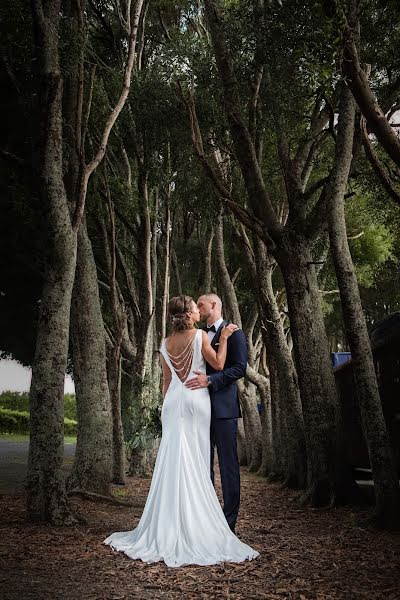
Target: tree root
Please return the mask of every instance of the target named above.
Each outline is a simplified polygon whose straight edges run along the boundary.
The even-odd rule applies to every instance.
[[[133,503],[118,499],[111,496],[102,495],[77,488],[68,491],[67,493],[69,496],[74,495],[78,495],[92,499],[107,502],[112,504],[130,507],[134,507],[136,505]]]

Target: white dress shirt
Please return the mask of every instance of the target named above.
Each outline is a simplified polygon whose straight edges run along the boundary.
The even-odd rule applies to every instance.
[[[211,326],[209,327],[214,326],[216,331],[218,331],[218,330],[222,323],[224,319],[222,317],[215,322],[209,325]],[[213,339],[216,333],[217,332],[210,331],[207,332],[210,340],[211,343]]]

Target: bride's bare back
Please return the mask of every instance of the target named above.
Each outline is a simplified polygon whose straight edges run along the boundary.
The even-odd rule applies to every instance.
[[[165,348],[168,354],[171,363],[179,379],[184,382],[191,370],[193,358],[194,346],[194,340],[197,330],[189,329],[181,332],[175,332],[165,340]]]

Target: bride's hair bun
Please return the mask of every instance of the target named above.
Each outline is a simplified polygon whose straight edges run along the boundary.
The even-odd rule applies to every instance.
[[[182,331],[191,327],[189,320],[189,313],[191,312],[193,299],[190,297],[185,295],[181,295],[173,298],[169,301],[168,308],[168,315],[171,321],[172,331],[176,332],[178,331]]]

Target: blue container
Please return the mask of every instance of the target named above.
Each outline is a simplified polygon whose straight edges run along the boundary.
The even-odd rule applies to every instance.
[[[351,353],[349,352],[334,352],[332,353],[331,354],[331,359],[333,368],[335,368],[348,362],[351,360]]]

